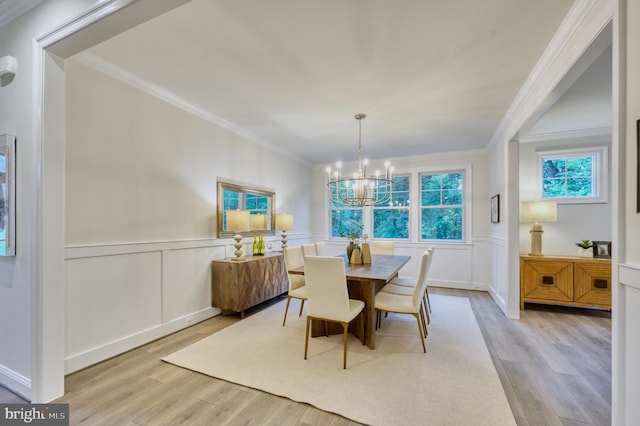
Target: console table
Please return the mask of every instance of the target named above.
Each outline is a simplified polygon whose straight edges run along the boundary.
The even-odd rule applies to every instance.
[[[220,259],[212,261],[212,280],[211,284],[212,306],[231,311],[240,312],[242,319],[246,309],[287,292],[288,288],[288,280],[283,253],[272,253],[264,256],[247,257],[239,261],[235,261],[230,258]]]
[[[602,258],[565,257],[555,256],[531,256],[521,255],[520,260],[520,307],[524,310],[524,303],[527,302],[607,309],[611,310],[611,260]]]

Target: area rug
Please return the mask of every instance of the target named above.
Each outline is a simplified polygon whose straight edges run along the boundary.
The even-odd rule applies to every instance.
[[[299,304],[292,303],[285,328],[282,324],[284,300],[252,315],[210,336],[164,358],[167,362],[214,377],[309,404],[326,411],[336,413],[357,422],[374,425],[515,425],[514,417],[467,298],[439,295],[433,295],[430,300],[433,310],[425,354],[418,338],[416,321],[411,315],[389,315],[376,333],[376,349],[371,350],[350,334],[346,371],[342,367],[342,335],[310,338],[308,360],[303,360],[304,348],[305,316],[297,317]]]

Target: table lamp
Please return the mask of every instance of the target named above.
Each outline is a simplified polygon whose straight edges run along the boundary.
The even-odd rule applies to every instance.
[[[542,251],[542,234],[543,232],[541,222],[557,222],[557,205],[555,201],[531,201],[520,203],[520,213],[519,211],[520,222],[531,223],[530,233],[531,237],[531,249],[530,256],[543,256]]]
[[[254,231],[259,231],[266,230],[266,215],[260,214],[254,214],[250,216],[250,220],[251,230]]]
[[[234,251],[235,256],[232,260],[238,261],[243,259],[242,242],[241,244],[242,237],[241,232],[250,231],[250,212],[245,210],[230,210],[226,212],[226,230],[237,233],[234,237],[236,242],[234,246],[236,250]]]
[[[281,235],[282,249],[287,248],[287,236],[286,231],[293,229],[293,214],[276,214],[276,230],[281,230]]]

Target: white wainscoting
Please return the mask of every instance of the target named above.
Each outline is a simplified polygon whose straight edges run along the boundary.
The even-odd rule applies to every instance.
[[[215,259],[233,256],[233,240],[225,239],[198,240],[69,247],[65,248],[66,288],[65,296],[66,310],[65,374],[73,372],[182,329],[220,313],[218,308],[211,307],[211,283],[210,262]],[[312,234],[295,234],[288,237],[290,246],[315,241]],[[274,250],[280,250],[280,235],[266,238],[273,244]],[[245,252],[251,251],[251,240],[246,238]]]
[[[506,262],[508,258],[506,250],[505,240],[500,238],[492,238],[490,241],[490,246],[488,250],[491,254],[491,257],[488,261],[491,267],[488,292],[502,311],[506,313],[506,305],[508,289],[508,282],[506,274],[507,270]]]
[[[620,356],[614,360],[614,364],[622,358],[622,365],[616,365],[617,369],[624,380],[619,405],[625,408],[624,416],[629,425],[640,418],[640,379],[640,272],[640,266],[624,265],[619,265],[619,277],[618,298],[619,302],[615,313],[618,317],[619,345]]]
[[[418,272],[420,255],[428,246],[434,246],[435,250],[428,277],[429,286],[473,290],[480,290],[487,291],[490,287],[490,240],[486,238],[477,238],[471,243],[440,243],[436,244],[395,242],[395,253],[399,255],[406,255],[411,256],[411,260],[400,270],[399,275],[403,277],[416,279]],[[346,241],[340,240],[330,240],[325,241],[330,255],[344,253],[347,245]]]
[[[210,262],[215,259],[233,256],[233,241],[226,239],[199,240],[69,247],[65,248],[66,266],[66,328],[65,373],[68,374],[164,336],[221,313],[218,308],[211,307],[211,287]],[[480,238],[469,244],[437,244],[429,276],[430,285],[453,288],[487,290],[493,289],[489,268],[492,243],[489,239]],[[396,253],[411,256],[411,260],[400,272],[401,276],[416,278],[420,253],[430,244],[396,243]],[[288,246],[294,246],[322,240],[318,234],[288,234]],[[326,243],[331,254],[344,253],[346,241],[331,240]],[[280,250],[280,234],[267,238],[273,245],[274,250]],[[246,238],[245,251],[251,250],[251,240]]]

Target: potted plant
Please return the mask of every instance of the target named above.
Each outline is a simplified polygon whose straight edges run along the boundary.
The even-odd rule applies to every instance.
[[[578,257],[593,257],[593,246],[591,241],[587,239],[576,243],[578,247]]]

